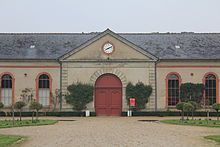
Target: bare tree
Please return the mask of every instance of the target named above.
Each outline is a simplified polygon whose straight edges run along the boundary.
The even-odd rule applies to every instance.
[[[60,96],[61,92],[60,89],[56,89],[54,95],[53,93],[51,94],[52,96],[53,110],[54,111],[55,111],[57,106],[59,103]]]

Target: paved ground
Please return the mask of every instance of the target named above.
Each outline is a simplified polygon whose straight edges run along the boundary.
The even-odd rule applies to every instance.
[[[164,119],[164,117],[97,117],[87,118],[83,117],[67,118],[55,118],[49,119],[60,119],[77,120],[75,121],[61,121],[54,125],[46,126],[26,127],[14,128],[0,129],[0,134],[16,135],[27,136],[27,140],[20,147],[71,147],[76,146],[99,147],[112,146],[116,147],[120,146],[130,146],[165,147],[213,147],[217,146],[214,142],[205,140],[202,136],[213,135],[220,134],[220,128],[197,127],[187,126],[181,126],[164,124],[156,122],[141,122],[136,120],[151,119]]]

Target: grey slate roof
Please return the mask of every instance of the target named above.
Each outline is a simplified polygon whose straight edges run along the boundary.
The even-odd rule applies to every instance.
[[[220,33],[177,33],[171,34],[167,33],[163,34],[144,34],[124,33],[120,33],[119,35],[129,41],[147,51],[154,55],[160,59],[220,59]],[[85,33],[80,34],[72,33],[64,34],[60,33],[54,34],[49,33],[47,34],[8,34],[0,33],[0,59],[57,59],[61,56],[70,51],[78,47],[90,39],[94,37],[100,33],[83,34]]]

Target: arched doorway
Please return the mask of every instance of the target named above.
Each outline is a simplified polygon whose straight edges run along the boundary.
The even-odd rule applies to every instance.
[[[95,107],[96,115],[99,116],[119,116],[121,115],[122,107],[122,84],[120,79],[116,76],[112,74],[106,74],[102,75],[96,80],[95,85]]]

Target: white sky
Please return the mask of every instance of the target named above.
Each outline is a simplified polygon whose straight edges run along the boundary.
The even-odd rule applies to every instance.
[[[220,0],[0,0],[0,32],[98,32],[103,31],[108,28],[115,32],[185,32],[183,31],[192,32],[220,32]]]

